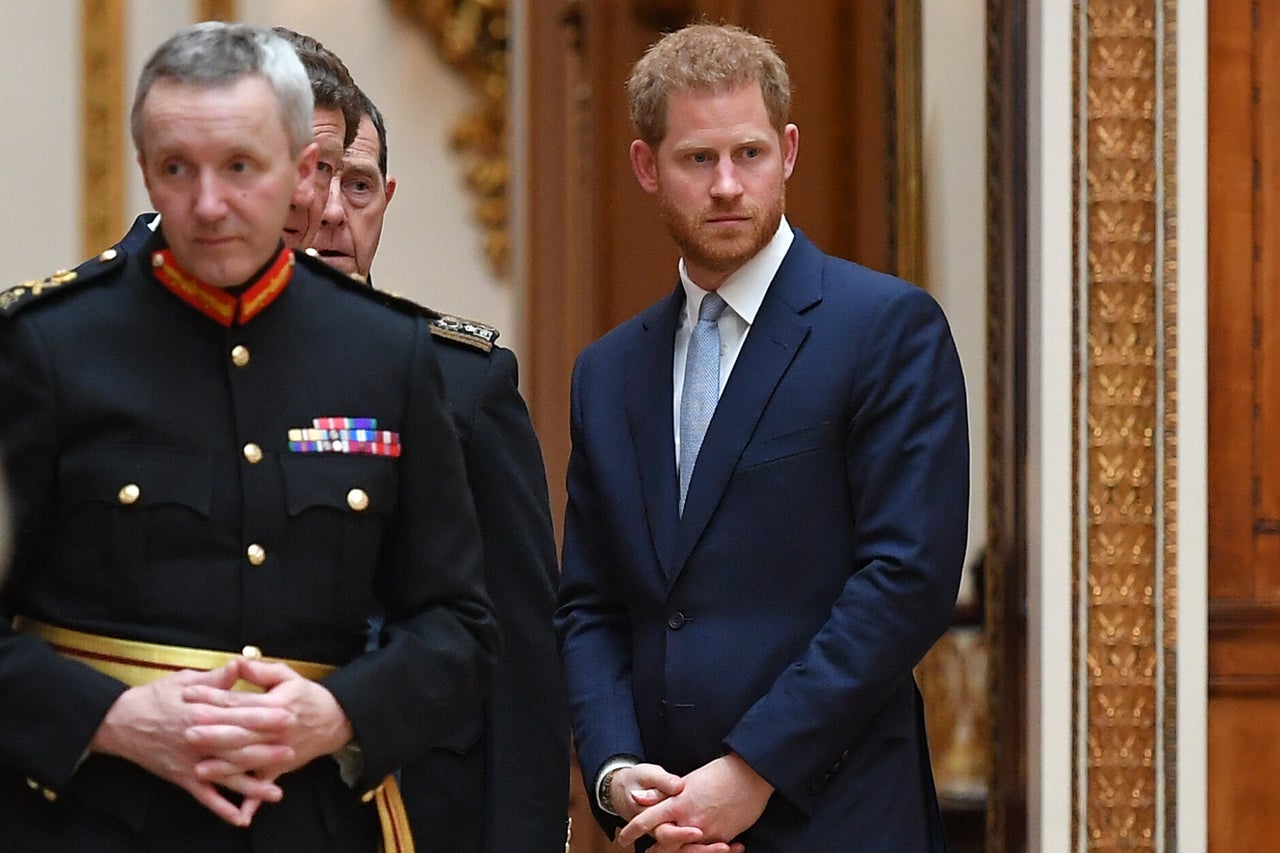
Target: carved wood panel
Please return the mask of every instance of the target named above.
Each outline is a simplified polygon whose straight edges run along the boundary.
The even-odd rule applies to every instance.
[[[1217,0],[1209,6],[1209,198],[1209,516],[1209,850],[1265,849],[1280,830],[1280,792],[1258,781],[1280,776],[1280,751],[1268,748],[1280,719],[1280,534],[1280,455],[1273,446],[1280,427],[1280,72],[1280,7],[1250,0]]]

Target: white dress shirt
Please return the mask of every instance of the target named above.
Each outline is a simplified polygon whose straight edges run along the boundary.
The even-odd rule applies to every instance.
[[[720,388],[722,392],[769,287],[794,239],[793,233],[784,215],[770,242],[745,264],[726,279],[716,291],[725,300],[727,307],[718,320],[721,346],[720,357]],[[682,258],[679,263],[679,274],[686,297],[685,307],[676,331],[673,367],[673,416],[676,459],[680,458],[680,412],[687,355],[692,329],[696,324],[702,300],[708,293],[692,281]]]

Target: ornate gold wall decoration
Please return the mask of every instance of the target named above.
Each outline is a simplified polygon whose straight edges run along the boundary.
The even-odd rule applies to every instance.
[[[1076,718],[1086,740],[1077,756],[1073,836],[1081,850],[1157,849],[1173,839],[1176,692],[1174,688],[1176,449],[1175,339],[1176,329],[1176,197],[1173,191],[1176,34],[1173,0],[1086,0],[1078,5],[1076,48],[1083,76],[1076,81],[1077,144],[1084,148],[1076,183],[1077,253],[1077,404],[1085,413],[1075,450],[1082,483],[1077,491],[1076,599]]]
[[[81,198],[81,256],[91,256],[113,244],[124,233],[125,177],[123,170],[126,130],[124,83],[125,43],[124,21],[127,0],[80,0],[81,81],[81,161],[82,165]]]
[[[238,13],[236,0],[195,0],[195,21],[215,20],[232,22],[238,20]]]
[[[436,45],[445,61],[460,72],[477,91],[480,99],[476,110],[459,121],[453,129],[450,141],[463,158],[466,182],[476,196],[475,217],[484,230],[483,248],[496,274],[505,277],[509,268],[510,243],[507,189],[510,176],[507,130],[507,52],[508,20],[506,0],[388,0],[393,8],[420,25]]]

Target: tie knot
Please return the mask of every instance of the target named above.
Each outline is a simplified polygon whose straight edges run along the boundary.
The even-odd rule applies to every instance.
[[[713,322],[718,320],[720,316],[726,308],[726,301],[718,294],[713,292],[706,295],[703,299],[699,309],[698,322],[708,321]]]

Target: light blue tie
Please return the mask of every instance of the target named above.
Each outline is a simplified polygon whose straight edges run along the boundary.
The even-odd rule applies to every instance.
[[[718,320],[726,306],[724,299],[715,292],[704,297],[699,310],[698,320],[692,331],[687,354],[680,412],[679,508],[682,513],[695,463],[710,421],[718,401],[720,384],[720,339]]]

